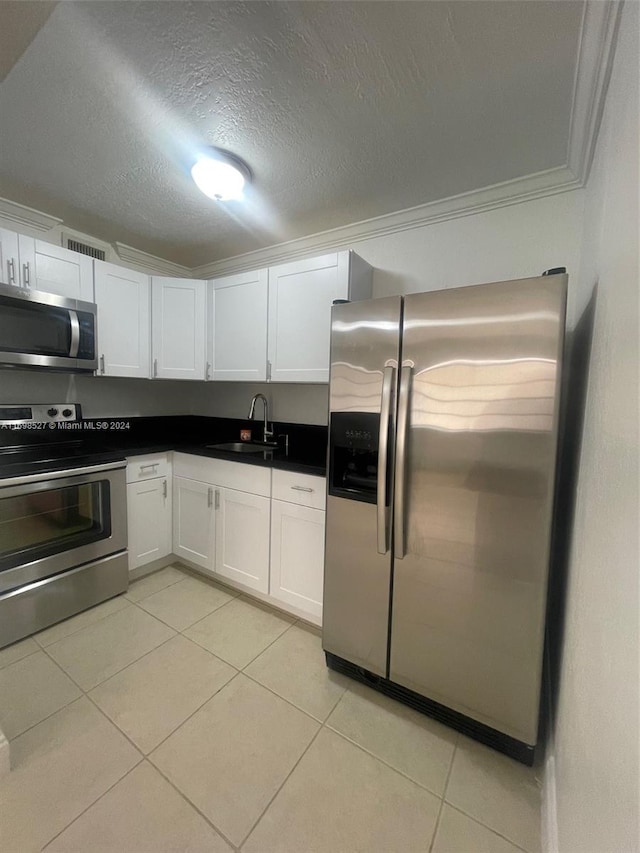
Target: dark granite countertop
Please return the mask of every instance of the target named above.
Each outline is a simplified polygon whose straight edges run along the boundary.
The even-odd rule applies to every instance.
[[[285,451],[283,438],[279,448],[258,453],[244,453],[213,449],[205,445],[239,441],[241,429],[251,429],[255,437],[261,435],[261,422],[233,419],[191,416],[160,416],[151,418],[112,418],[85,420],[81,429],[48,429],[4,431],[0,434],[0,445],[7,451],[14,446],[25,451],[50,446],[53,453],[43,455],[41,465],[47,464],[47,470],[94,461],[109,461],[133,456],[172,451],[179,451],[195,455],[322,476],[326,474],[327,428],[322,426],[281,423],[274,424],[275,435],[288,437],[288,451]],[[9,464],[10,458],[19,454],[9,453],[4,461]],[[58,459],[53,463],[54,448]]]

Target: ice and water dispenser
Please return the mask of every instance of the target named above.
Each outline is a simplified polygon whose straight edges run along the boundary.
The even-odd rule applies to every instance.
[[[378,413],[338,413],[332,413],[330,431],[329,477],[329,495],[375,504],[377,499],[378,457],[380,417]]]

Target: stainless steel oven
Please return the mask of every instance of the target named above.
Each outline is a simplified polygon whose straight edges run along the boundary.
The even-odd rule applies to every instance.
[[[2,447],[0,471],[0,648],[126,590],[128,585],[127,523],[125,460],[111,457],[104,461],[105,452],[90,451],[78,442],[61,442]]]
[[[0,366],[43,368],[68,372],[93,371],[97,369],[96,341],[96,323],[97,309],[95,304],[42,292],[0,285]]]

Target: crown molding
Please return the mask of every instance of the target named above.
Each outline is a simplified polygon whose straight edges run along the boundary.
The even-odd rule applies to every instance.
[[[567,156],[567,165],[583,185],[587,182],[597,142],[614,55],[623,2],[615,0],[585,2],[580,38],[572,104]]]
[[[252,269],[295,259],[307,254],[344,247],[359,241],[376,238],[448,220],[476,214],[577,188],[581,185],[573,172],[566,167],[559,167],[403,210],[332,229],[196,267],[192,271],[193,276],[199,278],[209,278]]]
[[[192,277],[192,271],[189,267],[164,259],[119,242],[114,242],[114,246],[120,260],[128,266],[138,269],[145,272],[150,272],[181,277]]]
[[[52,216],[4,198],[0,198],[0,219],[41,233],[45,233],[64,222],[60,218]]]

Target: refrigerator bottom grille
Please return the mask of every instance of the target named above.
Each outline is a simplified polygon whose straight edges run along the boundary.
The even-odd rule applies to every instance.
[[[329,652],[325,652],[327,665],[329,668],[353,678],[394,699],[465,734],[526,765],[533,766],[535,748],[446,707],[411,690],[367,671]]]

